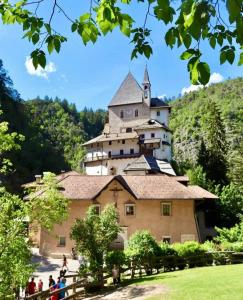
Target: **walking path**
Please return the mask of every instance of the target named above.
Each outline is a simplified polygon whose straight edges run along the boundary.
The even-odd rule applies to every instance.
[[[42,279],[43,283],[43,290],[48,289],[49,277],[51,274],[53,278],[56,281],[59,275],[59,273],[62,267],[63,260],[61,259],[56,259],[48,257],[44,257],[39,255],[38,249],[34,248],[35,249],[32,249],[33,254],[33,258],[32,260],[33,262],[38,264],[39,265],[37,268],[36,272],[33,274],[35,278],[35,282],[37,283],[39,279]],[[66,275],[70,275],[75,274],[78,270],[79,265],[78,260],[68,259],[67,258],[68,266],[68,270],[66,274]],[[67,284],[68,284],[72,283],[72,278],[67,278]]]
[[[145,300],[153,296],[159,296],[161,300],[166,298],[164,297],[168,292],[168,288],[161,284],[158,285],[133,285],[122,287],[120,287],[112,291],[110,291],[106,293],[86,298],[84,299],[87,300],[130,300],[128,299],[135,300]]]
[[[97,294],[93,296],[84,299],[87,300],[143,300],[147,299],[153,296],[161,296],[160,300],[164,299],[163,295],[167,294],[168,288],[161,284],[162,285],[132,285],[123,287],[121,286],[117,288],[112,289],[104,293]],[[43,290],[48,289],[49,278],[50,274],[56,282],[60,271],[62,267],[63,259],[56,259],[48,257],[44,257],[39,255],[38,249],[32,249],[33,255],[33,262],[38,264],[37,270],[33,275],[37,284],[39,279],[42,279],[43,283]],[[78,260],[68,259],[68,272],[65,274],[70,275],[75,274],[78,270],[79,265]],[[72,278],[67,278],[67,284],[71,284],[73,282]]]

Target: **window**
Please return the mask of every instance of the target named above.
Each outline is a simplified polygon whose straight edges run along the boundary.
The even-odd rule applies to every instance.
[[[130,150],[130,154],[134,154],[134,149],[132,147]]]
[[[164,133],[164,139],[166,137]]]
[[[66,245],[66,237],[64,236],[59,236],[59,242],[58,246],[63,247],[67,246]]]
[[[124,111],[122,109],[120,112],[120,118],[124,118]]]
[[[97,147],[99,147],[99,143],[97,143]]]
[[[122,144],[125,144],[125,140],[122,140]]]
[[[109,141],[109,145],[112,145],[112,141]]]
[[[132,132],[132,128],[126,128],[126,131],[127,133]]]
[[[169,236],[163,236],[162,239],[163,243],[166,243],[171,244],[171,237]]]
[[[111,151],[108,152],[108,156],[110,159],[111,155]]]
[[[140,139],[144,139],[145,137],[145,135],[143,134],[141,134],[139,135]]]
[[[130,216],[136,215],[135,214],[135,204],[125,204],[125,215]]]
[[[144,91],[144,97],[147,98],[148,98],[148,91],[146,91],[148,90]]]
[[[161,203],[161,212],[162,216],[171,216],[171,203],[169,202],[163,202],[165,203]]]
[[[100,204],[96,204],[92,206],[96,207],[95,208],[95,213],[96,215],[100,215]]]
[[[160,116],[160,111],[157,111],[157,116]]]
[[[136,108],[135,113],[135,117],[138,117],[138,110]]]
[[[155,136],[155,134],[153,133],[151,133],[151,138],[154,138]]]
[[[122,148],[120,151],[120,155],[123,155],[124,154],[124,150]]]

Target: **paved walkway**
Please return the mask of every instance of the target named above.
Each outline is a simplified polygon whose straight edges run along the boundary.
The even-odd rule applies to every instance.
[[[62,259],[55,259],[53,258],[40,256],[38,252],[38,249],[35,248],[32,250],[33,254],[33,262],[38,264],[38,266],[36,271],[34,274],[36,284],[40,278],[43,282],[43,289],[47,289],[48,288],[49,276],[52,275],[53,279],[56,281],[59,275],[59,273],[62,267]],[[79,265],[78,260],[67,259],[68,265],[68,270],[66,274],[66,275],[70,275],[75,274],[78,270]],[[72,282],[72,278],[68,278],[67,280],[67,284],[73,283]]]

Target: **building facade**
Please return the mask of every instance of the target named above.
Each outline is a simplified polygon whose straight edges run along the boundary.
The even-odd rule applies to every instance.
[[[117,210],[119,217],[119,221],[122,231],[114,242],[112,247],[122,249],[125,247],[130,236],[138,230],[148,230],[155,237],[158,242],[162,241],[166,241],[170,243],[192,240],[201,241],[201,234],[198,226],[197,211],[197,204],[206,201],[210,201],[218,197],[197,186],[187,186],[184,177],[161,175],[141,175],[123,176],[119,175],[113,176],[95,176],[81,175],[71,172],[58,177],[58,183],[64,196],[70,200],[69,212],[69,216],[67,220],[61,224],[55,225],[51,233],[41,229],[35,233],[34,239],[40,249],[41,254],[53,256],[59,256],[64,253],[69,254],[75,242],[70,239],[70,232],[76,218],[84,218],[89,206],[95,206],[98,214],[102,211],[107,204],[114,204]]]
[[[169,162],[171,159],[171,132],[168,126],[169,120],[170,106],[160,99],[151,97],[151,84],[149,78],[148,72],[146,67],[142,86],[139,85],[131,73],[129,72],[109,104],[108,108],[109,116],[109,123],[106,124],[101,135],[89,141],[84,144],[87,152],[85,160],[85,169],[87,175],[106,175],[125,174],[125,170],[128,165],[132,164],[134,160],[142,155],[149,157],[153,157],[159,161],[165,161]]]

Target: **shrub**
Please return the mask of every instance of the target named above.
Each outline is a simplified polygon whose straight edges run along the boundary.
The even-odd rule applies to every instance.
[[[191,268],[197,266],[202,266],[206,264],[206,254],[205,256],[206,250],[197,242],[193,241],[189,241],[182,244],[176,243],[173,247],[176,251],[179,257],[185,259],[190,269]]]
[[[109,251],[106,256],[105,258],[105,262],[108,270],[112,270],[113,266],[116,265],[120,267],[124,266],[126,263],[126,257],[124,252],[120,250],[115,250],[113,251]]]
[[[164,267],[164,271],[171,271],[176,269],[178,258],[177,253],[173,247],[170,244],[166,243],[161,243],[160,246],[161,264],[159,265]]]
[[[154,238],[148,231],[144,230],[140,231],[138,231],[133,234],[130,238],[128,242],[128,246],[126,250],[125,251],[126,256],[132,260],[134,264],[139,266],[140,267],[144,267],[145,270],[147,275],[149,275],[152,273],[152,269],[156,263],[156,259],[160,254],[161,249]]]
[[[233,243],[225,242],[221,244],[221,248],[225,251],[243,252],[243,242],[235,242]]]

